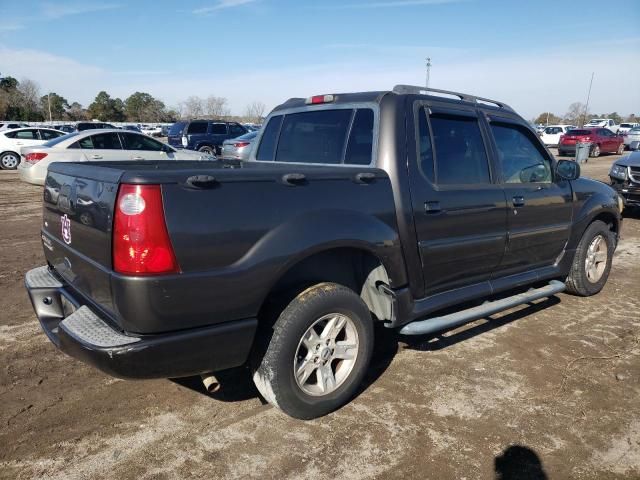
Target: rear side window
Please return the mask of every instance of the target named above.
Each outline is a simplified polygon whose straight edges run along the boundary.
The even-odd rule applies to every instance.
[[[181,135],[183,131],[186,124],[186,122],[177,122],[170,127],[168,135],[173,136],[177,136]]]
[[[191,122],[188,127],[187,130],[187,134],[203,134],[207,133],[208,123],[206,122]]]
[[[349,139],[345,156],[344,163],[348,164],[365,165],[370,164],[372,159],[373,137],[374,119],[373,110],[369,109],[357,109],[349,136]]]
[[[418,166],[420,171],[431,183],[435,183],[434,175],[433,151],[428,126],[426,112],[424,108],[420,108],[418,112]]]
[[[80,148],[85,149],[115,149],[119,150],[122,149],[117,133],[105,133],[103,134],[98,134],[90,136],[80,140],[78,143]],[[69,148],[75,148],[74,146]]]
[[[211,134],[222,135],[226,135],[227,133],[227,125],[223,123],[215,123],[211,125]]]
[[[257,152],[256,159],[262,161],[273,161],[275,153],[275,150],[281,125],[283,120],[283,116],[279,115],[271,118],[265,128],[262,137],[259,148]]]
[[[42,140],[49,140],[57,138],[61,136],[66,135],[64,133],[59,131],[46,130],[42,129],[44,130],[40,130],[40,135]]]
[[[436,182],[440,185],[471,184],[486,184],[491,183],[487,156],[477,119],[468,117],[445,114],[435,114],[430,117],[435,148],[436,168]]]
[[[29,140],[40,140],[37,134],[37,130],[33,129],[28,130],[21,130],[14,132],[10,132],[6,134],[6,137],[11,138]]]

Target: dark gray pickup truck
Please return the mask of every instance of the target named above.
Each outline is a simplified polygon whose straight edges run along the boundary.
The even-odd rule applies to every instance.
[[[202,375],[209,385],[215,372],[244,365],[251,367],[257,388],[266,400],[296,418],[314,418],[340,407],[356,394],[372,355],[375,322],[408,335],[424,335],[454,327],[490,314],[563,291],[585,296],[599,293],[607,279],[621,224],[621,199],[609,185],[579,177],[579,164],[554,159],[524,120],[503,103],[459,93],[399,85],[391,91],[327,95],[288,100],[269,114],[249,161],[53,163],[45,183],[42,236],[47,265],[26,273],[25,283],[44,332],[59,349],[110,374],[130,379]]]

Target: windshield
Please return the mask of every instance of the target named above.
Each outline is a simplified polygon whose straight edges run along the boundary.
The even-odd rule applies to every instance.
[[[606,122],[606,120],[604,119],[593,119],[588,122],[591,124],[596,124],[604,122]]]
[[[80,134],[78,133],[80,132],[74,132],[56,138],[45,143],[41,146],[48,147],[52,147],[66,140],[74,137]]]

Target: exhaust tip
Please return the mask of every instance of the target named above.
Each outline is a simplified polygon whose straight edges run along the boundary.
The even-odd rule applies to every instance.
[[[212,394],[217,392],[221,389],[221,385],[218,380],[214,375],[210,374],[201,375],[201,377],[203,384],[207,393]]]

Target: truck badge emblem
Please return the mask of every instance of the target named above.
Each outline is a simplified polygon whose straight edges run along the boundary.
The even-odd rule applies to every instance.
[[[61,221],[62,237],[65,243],[67,244],[71,244],[71,224],[70,220],[67,215],[66,213],[65,215],[61,216]]]

